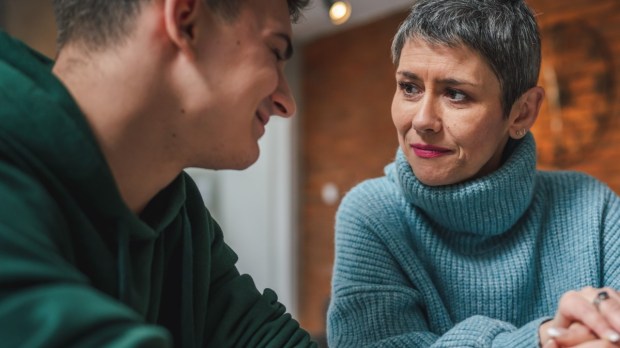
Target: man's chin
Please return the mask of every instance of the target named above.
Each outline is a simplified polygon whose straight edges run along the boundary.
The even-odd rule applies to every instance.
[[[218,156],[211,156],[210,158],[199,161],[190,166],[191,167],[214,170],[244,170],[256,163],[259,158],[260,150],[257,145],[256,148],[244,153],[237,153],[237,155],[220,153]]]
[[[244,170],[250,167],[257,162],[258,158],[259,160],[260,151],[257,150],[254,154],[246,154],[245,156],[241,156],[236,158],[231,158],[232,161],[228,162],[222,169],[235,170]]]

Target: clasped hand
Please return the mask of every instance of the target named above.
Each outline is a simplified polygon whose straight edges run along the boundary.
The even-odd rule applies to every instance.
[[[561,298],[554,318],[542,324],[539,329],[539,334],[541,347],[549,348],[576,347],[580,348],[603,347],[620,347],[620,296],[616,290],[609,288],[595,289],[597,288],[588,287],[578,291],[570,291],[564,294]]]

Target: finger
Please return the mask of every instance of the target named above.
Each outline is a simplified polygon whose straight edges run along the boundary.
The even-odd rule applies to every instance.
[[[587,327],[580,323],[572,323],[568,329],[561,329],[553,328],[548,331],[549,336],[553,338],[557,343],[558,346],[565,347],[570,347],[589,341],[598,339],[598,337]]]
[[[544,348],[558,348],[558,346],[554,339],[550,339],[541,347]]]
[[[617,292],[609,288],[605,288],[600,290],[596,295],[603,293],[607,294],[608,299],[601,301],[598,305],[598,309],[600,313],[604,316],[611,327],[618,332],[620,332],[620,296],[618,296]]]
[[[597,310],[592,305],[580,292],[574,291],[567,291],[560,299],[557,311],[553,321],[552,327],[568,329],[573,322],[577,321],[582,322],[581,317],[585,315],[595,316],[599,314]],[[581,290],[583,292],[588,290]],[[591,295],[595,297],[595,294]]]
[[[563,295],[560,301],[556,315],[553,320],[553,327],[558,328],[568,328],[574,322],[579,322],[586,326],[599,337],[606,339],[612,342],[620,342],[620,334],[612,328],[605,318],[590,301],[585,299],[581,294],[575,291],[569,291]]]
[[[591,341],[590,341],[577,345],[570,347],[571,348],[618,348],[618,345],[603,339],[599,339]]]

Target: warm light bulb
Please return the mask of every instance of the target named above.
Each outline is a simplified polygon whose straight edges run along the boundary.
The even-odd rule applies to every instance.
[[[329,14],[330,18],[333,23],[337,25],[345,23],[349,18],[351,14],[351,5],[346,1],[337,1],[330,7]]]

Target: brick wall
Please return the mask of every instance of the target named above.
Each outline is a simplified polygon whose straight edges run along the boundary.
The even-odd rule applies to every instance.
[[[301,124],[302,147],[301,210],[302,219],[300,245],[302,249],[301,258],[300,310],[302,325],[317,336],[323,333],[325,312],[329,295],[333,256],[333,235],[334,217],[339,201],[334,204],[323,203],[321,192],[325,184],[335,184],[340,193],[340,197],[356,184],[365,179],[382,175],[383,167],[393,159],[398,144],[390,113],[391,101],[395,89],[394,70],[390,56],[391,40],[398,26],[407,14],[399,13],[377,22],[321,39],[305,46],[303,52],[303,98],[305,107]]]
[[[583,0],[557,1],[529,0],[531,5],[539,15],[537,18],[543,33],[543,68],[550,67],[559,77],[561,98],[563,131],[553,134],[550,130],[554,113],[550,106],[555,86],[544,81],[544,74],[541,74],[541,84],[546,88],[547,97],[540,116],[533,130],[538,143],[540,161],[538,166],[544,169],[572,169],[587,172],[605,182],[617,192],[620,192],[620,163],[617,159],[620,154],[620,87],[620,26],[620,2],[615,0]],[[557,142],[566,144],[568,154],[565,161],[551,161]],[[567,39],[559,42],[563,37],[554,29],[562,28]]]
[[[326,304],[329,299],[331,273],[333,261],[333,226],[337,204],[326,204],[321,197],[323,186],[334,183],[342,195],[357,183],[365,179],[382,175],[382,168],[393,159],[397,145],[396,134],[390,118],[391,99],[395,90],[394,71],[390,58],[389,47],[398,24],[406,17],[406,13],[399,13],[375,22],[308,43],[303,50],[303,98],[305,107],[302,123],[301,213],[300,260],[300,322],[318,338],[324,333]],[[558,24],[565,23],[589,33],[585,38],[570,37],[575,46],[572,50],[553,46],[543,38],[545,49],[544,65],[547,71],[559,73],[554,85],[544,87],[559,93],[561,103],[551,105],[546,101],[539,120],[533,130],[544,160],[540,167],[546,169],[564,168],[585,171],[608,183],[616,192],[620,192],[620,161],[616,160],[620,153],[619,92],[616,86],[620,72],[620,4],[618,0],[568,0],[564,1],[530,0],[529,4],[535,9],[542,31],[559,40]],[[562,118],[562,132],[557,128],[558,104]],[[594,37],[602,38],[595,49],[588,45]],[[593,54],[574,54],[581,49]],[[550,80],[541,79],[541,83],[548,85]],[[574,156],[561,156],[568,151]],[[553,118],[557,124],[552,132]],[[599,80],[590,77],[596,73]],[[577,65],[579,59],[587,60]],[[566,79],[577,74],[578,78]],[[601,78],[606,74],[611,78]]]

